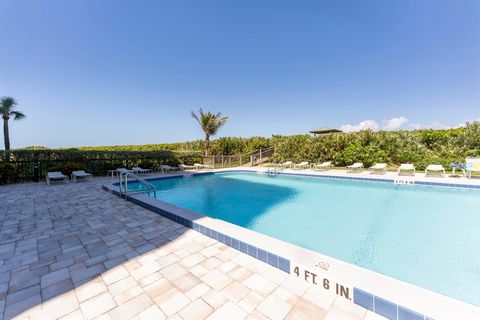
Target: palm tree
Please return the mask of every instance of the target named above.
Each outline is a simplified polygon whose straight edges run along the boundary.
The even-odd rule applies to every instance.
[[[9,131],[8,122],[11,117],[15,120],[20,120],[26,117],[22,112],[14,110],[17,103],[13,97],[8,97],[6,96],[1,98],[0,103],[0,113],[3,119],[4,139],[6,158],[7,162],[9,160],[8,153],[9,155],[10,146]]]
[[[210,137],[216,134],[219,129],[223,126],[228,119],[228,116],[224,116],[220,113],[204,112],[201,107],[198,114],[192,111],[191,113],[193,118],[197,120],[205,134],[205,156],[208,156],[209,145]]]

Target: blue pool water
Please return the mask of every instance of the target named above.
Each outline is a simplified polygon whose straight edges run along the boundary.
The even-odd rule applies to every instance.
[[[480,305],[480,191],[413,186],[401,186],[385,183],[360,182],[288,176],[277,176],[240,172],[196,176],[191,178],[153,180],[158,191],[157,197],[164,201],[268,235],[342,260],[473,304]]]

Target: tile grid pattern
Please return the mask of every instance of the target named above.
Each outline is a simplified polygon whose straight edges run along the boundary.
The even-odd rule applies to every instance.
[[[101,190],[102,179],[95,178],[94,182],[71,183],[58,185],[26,184],[0,186],[0,318],[5,319],[182,319],[319,319],[372,320],[380,318],[364,308],[327,293],[319,288],[299,280],[272,266],[132,203],[128,202]]]

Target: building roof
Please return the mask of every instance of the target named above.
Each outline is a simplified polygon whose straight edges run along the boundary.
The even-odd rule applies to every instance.
[[[315,134],[322,134],[337,133],[342,132],[341,130],[332,128],[318,128],[320,129],[311,130],[310,133]]]

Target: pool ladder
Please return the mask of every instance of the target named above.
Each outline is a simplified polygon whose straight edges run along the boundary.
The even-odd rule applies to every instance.
[[[146,193],[150,197],[151,193],[153,193],[153,196],[156,197],[156,188],[153,184],[133,173],[129,172],[119,173],[119,188],[120,196],[127,200],[129,194]],[[146,186],[147,187],[141,189],[132,191],[132,190],[128,191],[128,185],[129,177],[130,177]]]

